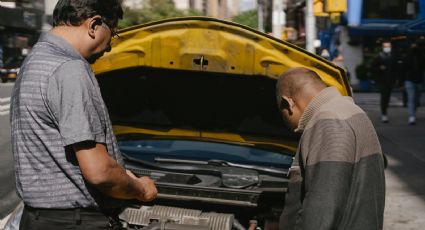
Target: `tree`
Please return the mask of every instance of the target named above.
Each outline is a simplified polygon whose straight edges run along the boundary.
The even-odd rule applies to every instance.
[[[248,10],[250,11],[245,11],[233,17],[232,21],[240,24],[245,25],[252,28],[257,29],[258,27],[258,14],[257,10]]]
[[[126,7],[124,9],[124,15],[123,20],[120,21],[118,27],[123,28],[131,26],[164,19],[169,18],[187,16],[197,16],[202,14],[194,10],[183,11],[176,8],[173,0],[151,0],[147,1],[143,7],[138,9],[133,9]]]

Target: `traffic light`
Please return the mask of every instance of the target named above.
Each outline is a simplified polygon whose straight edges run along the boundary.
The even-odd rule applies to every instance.
[[[342,13],[347,11],[347,0],[313,0],[313,12],[315,16],[320,17],[328,17],[335,13]]]
[[[329,15],[328,13],[324,12],[324,7],[323,0],[314,0],[313,3],[313,12],[314,16],[319,17],[328,17]]]
[[[324,11],[328,13],[342,13],[347,11],[347,0],[324,0]]]

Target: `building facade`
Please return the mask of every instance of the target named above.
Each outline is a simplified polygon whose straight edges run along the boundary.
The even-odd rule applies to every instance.
[[[139,8],[143,7],[144,4],[146,0],[124,0],[123,3],[124,6],[135,9],[135,8]]]
[[[180,10],[194,10],[200,12],[206,16],[229,20],[240,12],[241,6],[241,0],[173,0],[176,8]],[[124,5],[131,8],[142,8],[147,0],[124,0]]]
[[[206,16],[229,20],[239,12],[239,0],[174,0],[176,8],[183,10],[187,10],[189,9],[196,10],[203,13]]]

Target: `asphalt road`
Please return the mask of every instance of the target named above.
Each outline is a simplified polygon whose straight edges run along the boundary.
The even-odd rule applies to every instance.
[[[17,204],[18,204],[19,200],[16,194],[14,177],[13,158],[11,151],[9,114],[10,96],[12,91],[13,83],[0,83],[0,219],[12,211]]]
[[[418,122],[416,126],[411,126],[407,125],[407,109],[402,107],[401,99],[400,93],[395,93],[391,100],[391,106],[389,111],[390,123],[386,124],[382,124],[379,119],[380,115],[379,110],[379,96],[375,93],[359,93],[354,95],[355,100],[367,113],[373,122],[379,136],[383,150],[387,155],[389,162],[388,168],[386,170],[386,203],[384,225],[384,230],[419,230],[424,229],[425,223],[425,119],[425,95],[423,95],[422,104],[418,111]],[[13,85],[9,83],[5,84],[0,84],[0,219],[12,210],[18,201],[14,187],[13,160],[11,152],[10,137],[10,130],[8,108],[11,91]]]

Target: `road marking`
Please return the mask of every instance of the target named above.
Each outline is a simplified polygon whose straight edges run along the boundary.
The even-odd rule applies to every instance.
[[[5,97],[7,98],[0,98],[0,103],[6,103],[10,102],[11,97],[10,99],[10,97]]]
[[[10,104],[10,97],[6,97],[8,98],[0,98],[0,116],[4,116],[9,114]],[[1,105],[2,104],[4,105]]]
[[[12,86],[16,83],[14,82],[9,82],[5,83],[0,83],[0,86]]]
[[[11,216],[11,214],[9,214],[9,215],[2,219],[0,219],[0,229],[4,229],[7,222],[10,218]]]
[[[7,222],[9,219],[11,215],[10,213],[9,215],[8,215],[3,219],[0,220],[0,229],[4,229],[4,227],[5,227]]]

